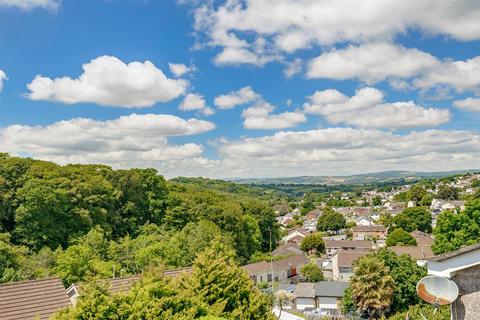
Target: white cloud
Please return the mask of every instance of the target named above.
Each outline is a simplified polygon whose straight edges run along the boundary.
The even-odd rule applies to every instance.
[[[206,107],[206,103],[204,97],[201,95],[192,93],[188,93],[185,97],[179,106],[180,110],[187,111],[196,110],[200,110]]]
[[[27,86],[30,91],[26,96],[33,100],[46,100],[69,104],[80,103],[95,103],[101,105],[134,108],[150,107],[156,103],[169,101],[176,98],[185,92],[187,85],[186,81],[167,78],[164,73],[149,61],[141,62],[133,62],[126,64],[114,56],[101,56],[83,65],[83,72],[78,79],[63,77],[53,79],[39,75]]]
[[[390,78],[410,78],[419,74],[440,64],[438,60],[428,53],[423,52],[416,49],[408,49],[404,47],[386,43],[377,43],[358,46],[349,46],[343,49],[329,51],[311,60],[308,67],[307,77],[312,78],[325,78],[338,80],[353,79],[357,79],[369,83],[375,83]]]
[[[260,96],[252,90],[253,89],[249,86],[240,89],[236,91],[233,91],[227,94],[222,95],[215,97],[214,101],[214,105],[221,109],[230,109],[240,105],[243,105],[258,99]]]
[[[2,151],[31,156],[38,158],[64,163],[78,162],[83,163],[104,163],[116,166],[126,167],[136,165],[146,166],[155,164],[159,161],[173,160],[200,156],[203,150],[203,146],[192,143],[188,143],[181,145],[173,145],[168,142],[167,137],[198,134],[214,129],[215,125],[210,122],[194,119],[185,120],[171,115],[145,114],[145,115],[132,114],[112,120],[101,121],[79,118],[57,122],[47,126],[37,126],[13,125],[0,129],[0,143]]]
[[[457,108],[464,111],[473,112],[480,112],[480,99],[468,97],[468,98],[461,100],[457,100],[453,102],[453,105]]]
[[[223,158],[222,163],[216,165],[216,175],[249,177],[254,176],[287,176],[304,175],[307,167],[309,175],[339,175],[387,170],[407,170],[430,171],[477,168],[480,155],[480,136],[479,132],[464,131],[429,130],[401,135],[374,129],[330,128],[308,131],[282,131],[270,136],[220,141],[217,147],[219,153]]]
[[[0,70],[0,93],[3,89],[4,81],[8,79],[7,76],[3,70]]]
[[[302,112],[285,112],[278,114],[270,114],[274,111],[275,107],[267,102],[263,101],[258,101],[257,103],[250,107],[243,110],[242,115],[244,118],[244,127],[247,129],[283,129],[297,126],[299,124],[308,121]]]
[[[214,114],[214,110],[212,108],[208,107],[204,98],[202,95],[193,93],[188,93],[184,98],[179,107],[180,110],[185,111],[192,111],[196,110],[201,111],[202,114],[209,116]]]
[[[298,58],[297,58],[292,61],[286,64],[286,67],[283,72],[286,78],[290,78],[296,74],[302,72],[303,67],[302,60]]]
[[[0,0],[0,7],[17,7],[24,10],[31,10],[37,7],[46,9],[50,10],[54,10],[58,9],[60,5],[60,1],[58,0]]]
[[[186,66],[185,64],[181,64],[169,63],[169,68],[171,73],[174,74],[175,77],[181,77],[193,71],[193,68],[191,67]]]
[[[425,73],[421,76],[413,81],[413,85],[417,88],[428,89],[433,87],[446,86],[453,88],[458,92],[469,91],[473,91],[480,94],[480,55],[471,59],[465,60],[453,61],[447,60],[437,67]]]
[[[206,39],[200,38],[202,44],[221,47],[222,51],[218,59],[222,63],[247,63],[255,65],[264,65],[265,61],[259,63],[259,59],[266,56],[275,56],[282,52],[289,53],[314,46],[329,46],[338,43],[351,42],[355,43],[392,40],[397,34],[404,34],[412,30],[419,31],[426,35],[441,35],[464,41],[480,39],[480,30],[477,25],[480,18],[480,2],[467,0],[453,1],[441,1],[435,0],[413,1],[407,5],[401,1],[392,0],[378,1],[342,1],[320,0],[316,1],[302,0],[228,0],[223,2],[206,1],[196,7],[195,14],[195,29],[200,36],[204,35]],[[256,53],[257,43],[260,38],[264,41],[265,52]]]
[[[374,88],[367,88],[359,89],[354,96],[348,97],[336,90],[331,89],[322,91],[318,91],[309,97],[309,102],[304,105],[305,112],[315,114],[321,115],[327,119],[330,123],[338,124],[343,123],[366,128],[384,128],[397,129],[436,126],[449,121],[450,117],[450,111],[441,109],[427,108],[416,105],[413,101],[406,102],[384,103],[384,97],[381,91]]]

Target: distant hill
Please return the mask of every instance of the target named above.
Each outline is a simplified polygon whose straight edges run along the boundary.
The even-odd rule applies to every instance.
[[[394,182],[399,180],[412,181],[429,178],[440,178],[449,176],[476,172],[480,172],[480,169],[474,169],[470,170],[458,170],[452,171],[430,172],[400,171],[389,171],[373,173],[344,176],[308,176],[288,177],[266,178],[247,178],[229,179],[232,181],[237,183],[259,185],[325,185],[329,186],[342,185],[354,185],[373,184]]]

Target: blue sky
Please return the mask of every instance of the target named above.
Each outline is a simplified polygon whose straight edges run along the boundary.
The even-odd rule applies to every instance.
[[[474,1],[375,2],[266,0],[195,1],[85,0],[0,0],[0,151],[58,162],[103,163],[118,167],[154,167],[168,177],[183,175],[218,177],[284,176],[299,175],[338,175],[398,169],[427,171],[480,168],[480,96],[480,5]]]

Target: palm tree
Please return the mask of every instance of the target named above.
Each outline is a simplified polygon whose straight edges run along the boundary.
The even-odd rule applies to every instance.
[[[369,319],[380,318],[388,309],[392,302],[394,290],[394,280],[389,274],[389,267],[385,266],[383,262],[377,258],[372,256],[365,256],[357,261],[355,267],[354,274],[351,279],[352,296],[356,304],[360,311],[368,315]]]

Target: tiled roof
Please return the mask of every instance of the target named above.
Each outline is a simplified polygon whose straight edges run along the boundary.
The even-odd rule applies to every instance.
[[[333,281],[321,281],[316,283],[315,284],[315,293],[317,297],[343,297],[345,289],[349,286],[349,282]]]
[[[315,283],[297,283],[294,293],[295,296],[299,298],[315,298],[316,292],[315,287]]]
[[[338,257],[338,266],[347,267],[353,266],[353,262],[359,258],[364,256],[368,254],[370,252],[367,250],[352,250],[344,251],[346,250],[341,250],[337,253]]]
[[[65,308],[71,305],[70,300],[62,283],[59,278],[50,278],[50,279],[26,281],[0,285],[0,319],[5,320],[31,320],[38,316],[42,320],[46,320],[57,311]]]
[[[398,255],[406,254],[411,256],[412,258],[416,260],[428,258],[433,256],[433,253],[430,247],[426,246],[392,246],[394,247],[389,247],[390,250],[394,252]]]
[[[421,231],[417,231],[419,230],[409,233],[416,239],[417,245],[418,246],[432,246],[433,242],[433,240],[432,236]]]
[[[368,249],[372,248],[373,244],[373,242],[372,241],[364,240],[325,240],[325,247],[328,248],[368,248]]]

